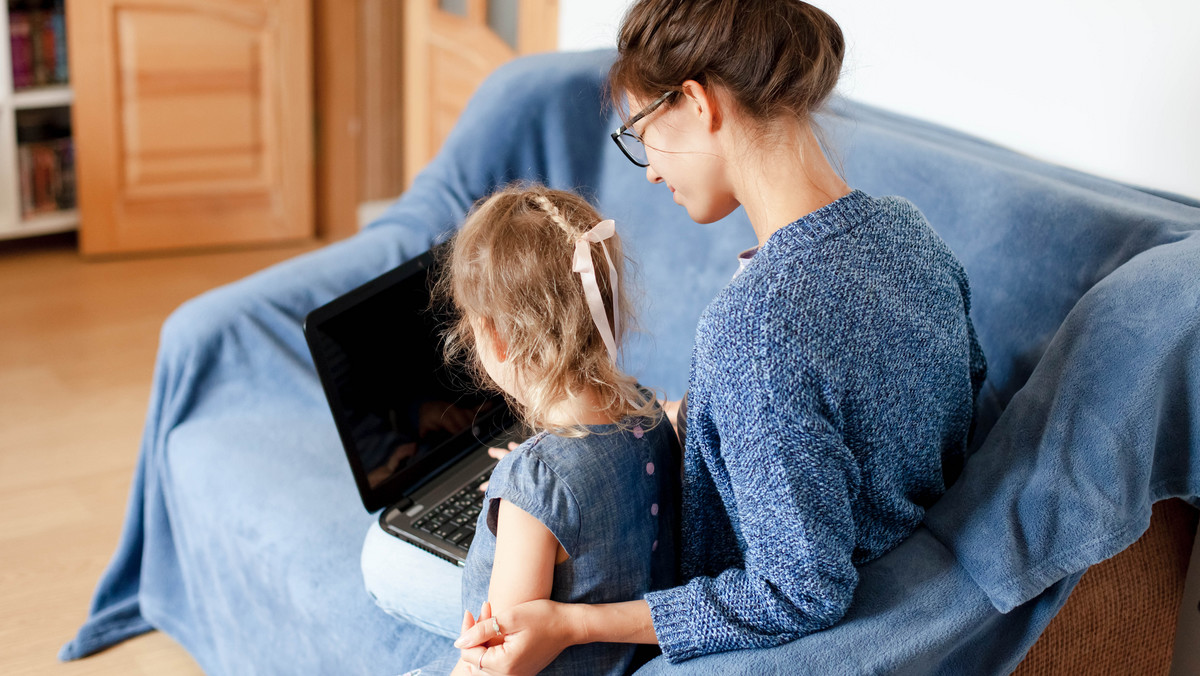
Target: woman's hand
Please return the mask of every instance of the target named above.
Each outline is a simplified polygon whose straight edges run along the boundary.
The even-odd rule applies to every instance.
[[[678,416],[681,400],[671,400],[661,399],[658,403],[677,434],[678,432]]]
[[[535,674],[551,663],[567,647],[581,641],[575,634],[570,617],[570,605],[544,600],[535,600],[520,604],[489,619],[481,619],[465,630],[454,646],[461,648],[461,660],[477,671],[496,676]]]

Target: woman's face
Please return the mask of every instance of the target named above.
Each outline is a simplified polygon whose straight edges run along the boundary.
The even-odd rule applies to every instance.
[[[672,192],[674,201],[686,209],[691,219],[698,223],[710,223],[723,218],[739,206],[727,176],[727,166],[720,140],[694,99],[685,94],[655,110],[635,124],[634,131],[643,139],[649,164],[646,170],[647,179],[653,183],[665,183]],[[629,97],[630,110],[639,111],[648,103]]]

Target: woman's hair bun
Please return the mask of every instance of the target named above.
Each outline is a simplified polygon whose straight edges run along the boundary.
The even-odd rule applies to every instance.
[[[627,92],[648,101],[692,78],[704,85],[718,84],[751,117],[764,122],[785,114],[807,118],[828,100],[840,76],[845,50],[843,34],[837,23],[825,11],[800,0],[642,0],[629,7],[618,36],[618,56],[609,73],[614,99]]]

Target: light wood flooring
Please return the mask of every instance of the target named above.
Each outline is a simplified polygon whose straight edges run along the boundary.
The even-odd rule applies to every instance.
[[[170,638],[156,631],[79,662],[60,664],[55,657],[60,646],[72,637],[85,617],[94,586],[117,544],[148,399],[159,328],[166,316],[185,299],[316,247],[318,242],[254,250],[107,261],[85,261],[77,255],[72,236],[55,236],[27,242],[0,242],[0,674],[200,675],[201,671],[189,655]]]

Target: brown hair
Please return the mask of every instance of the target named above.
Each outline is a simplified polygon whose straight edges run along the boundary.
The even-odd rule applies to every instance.
[[[531,429],[548,429],[545,414],[552,406],[590,386],[598,392],[604,411],[621,425],[628,418],[648,418],[656,424],[660,416],[653,395],[638,388],[635,380],[616,367],[592,318],[579,275],[573,271],[573,256],[576,239],[602,220],[594,208],[578,195],[533,184],[505,187],[477,204],[449,246],[433,297],[451,309],[453,317],[443,337],[446,359],[465,365],[480,386],[499,391],[479,362],[472,321],[489,320],[507,343],[506,358],[520,378],[524,404],[504,393]],[[618,276],[619,301],[614,308],[608,269],[601,243],[590,243],[597,279],[610,327],[615,312],[621,317],[622,334],[632,322],[619,235],[605,240]],[[563,436],[583,436],[589,432],[580,424],[552,429]],[[613,336],[619,345],[623,335]]]
[[[845,46],[841,28],[826,12],[799,0],[638,0],[625,14],[618,37],[618,56],[609,72],[610,92],[617,106],[626,92],[648,102],[669,91],[677,91],[683,82],[692,78],[706,87],[715,85],[729,95],[745,114],[762,124],[786,114],[806,121],[827,101],[840,75]]]

